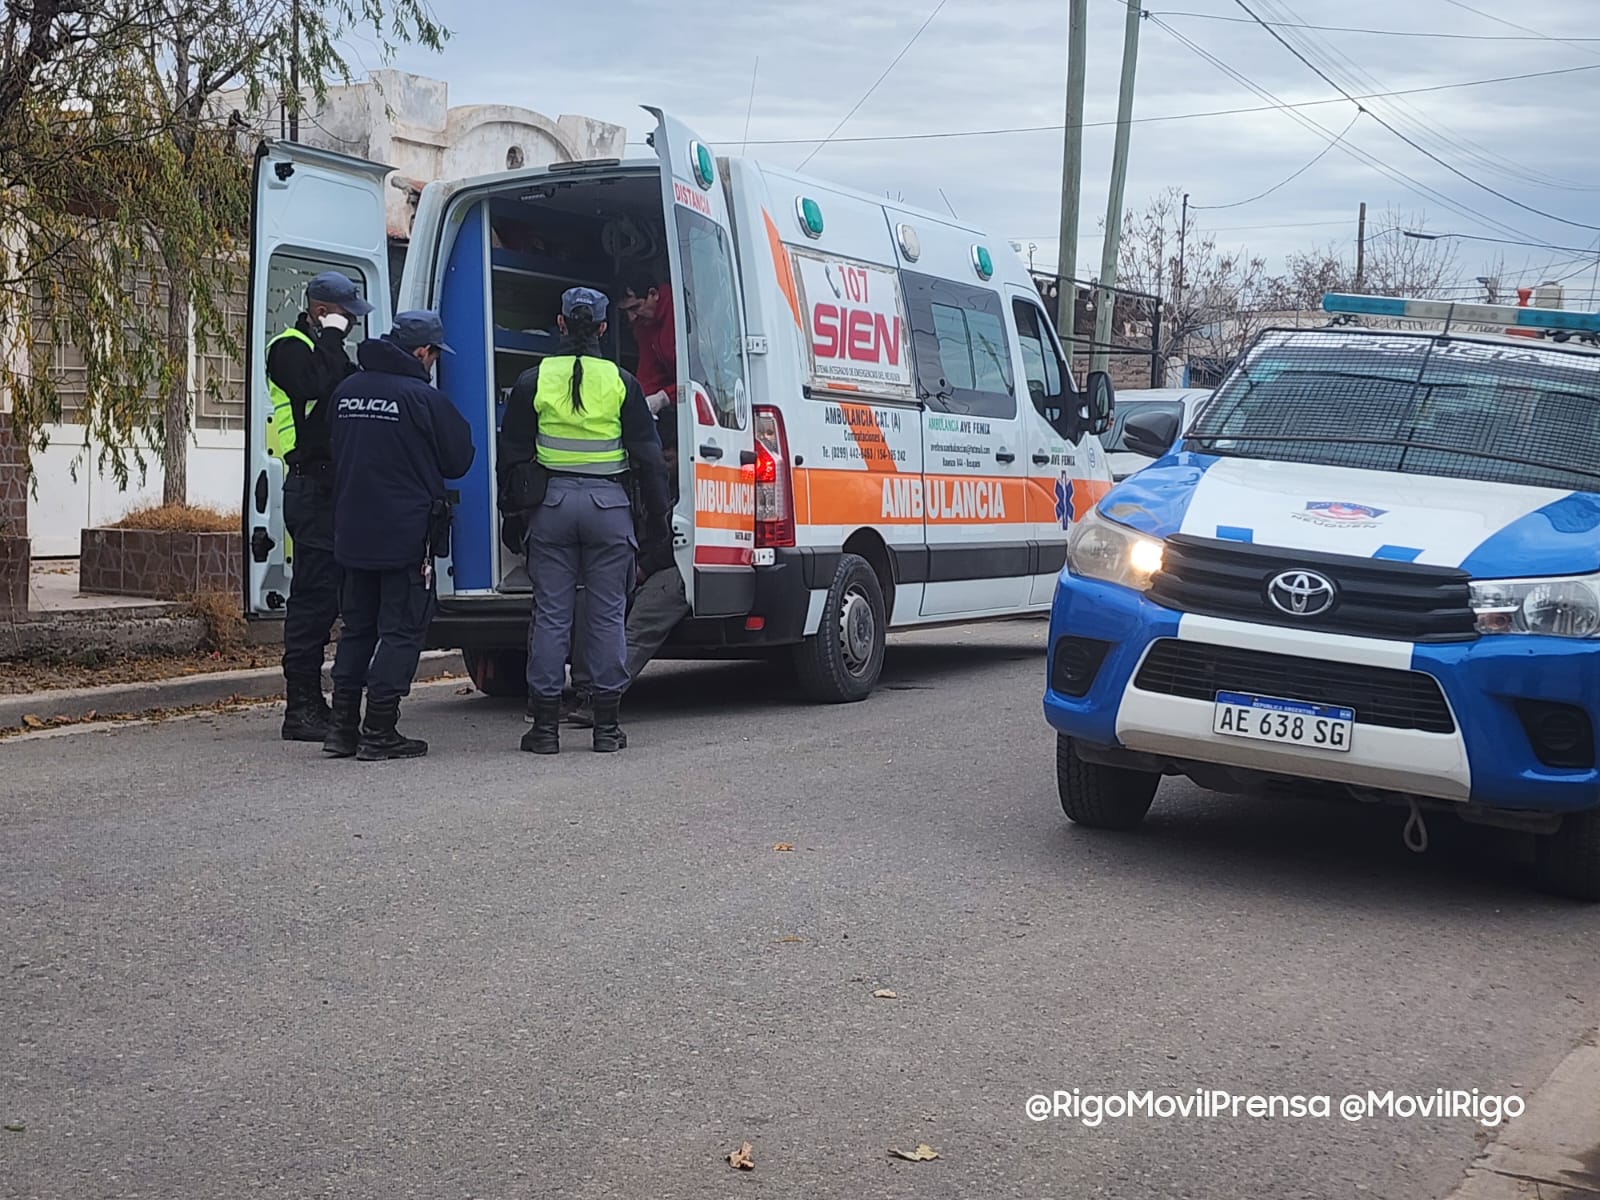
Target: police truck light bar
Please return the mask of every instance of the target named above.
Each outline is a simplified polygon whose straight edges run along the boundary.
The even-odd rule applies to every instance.
[[[1326,312],[1413,319],[1442,320],[1448,323],[1466,322],[1509,326],[1540,330],[1556,330],[1584,333],[1600,333],[1600,313],[1540,308],[1329,293],[1324,296],[1322,306]]]

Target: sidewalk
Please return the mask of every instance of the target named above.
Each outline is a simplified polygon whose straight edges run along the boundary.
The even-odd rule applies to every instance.
[[[59,614],[113,614],[124,617],[157,617],[169,614],[181,607],[177,602],[154,600],[143,597],[84,594],[79,589],[79,566],[77,558],[67,559],[35,559],[32,564],[29,593],[30,614],[37,617]]]

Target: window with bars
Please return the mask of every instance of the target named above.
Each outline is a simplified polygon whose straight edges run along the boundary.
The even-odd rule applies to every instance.
[[[1188,445],[1205,453],[1588,491],[1600,488],[1600,353],[1482,336],[1404,334],[1382,331],[1272,331],[1262,336],[1229,374],[1187,436]]]
[[[246,343],[248,304],[247,276],[243,270],[235,270],[228,291],[219,302],[227,338],[212,335],[203,350],[197,345],[194,360],[194,421],[196,428],[223,430],[242,430],[246,418],[248,378],[244,359]]]

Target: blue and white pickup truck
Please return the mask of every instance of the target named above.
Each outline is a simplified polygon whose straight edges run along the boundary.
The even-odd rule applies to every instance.
[[[1158,461],[1112,490],[1074,528],[1052,608],[1045,715],[1058,734],[1058,787],[1066,815],[1085,826],[1130,830],[1144,820],[1162,776],[1184,774],[1206,787],[1242,791],[1269,780],[1314,781],[1411,808],[1408,839],[1425,841],[1424,810],[1537,834],[1542,883],[1566,896],[1600,900],[1600,786],[1595,737],[1600,690],[1600,314],[1329,295],[1328,311],[1445,319],[1445,333],[1334,327],[1261,334],[1186,430],[1170,414],[1131,418],[1127,437]]]

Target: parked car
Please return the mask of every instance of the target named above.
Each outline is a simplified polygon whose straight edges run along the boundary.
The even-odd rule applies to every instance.
[[[1179,429],[1186,429],[1212,391],[1208,389],[1180,388],[1118,391],[1111,429],[1103,438],[1103,447],[1107,452],[1113,480],[1118,482],[1152,463],[1154,459],[1131,448],[1124,441],[1123,432],[1127,419],[1137,413],[1169,413],[1179,418]]]

